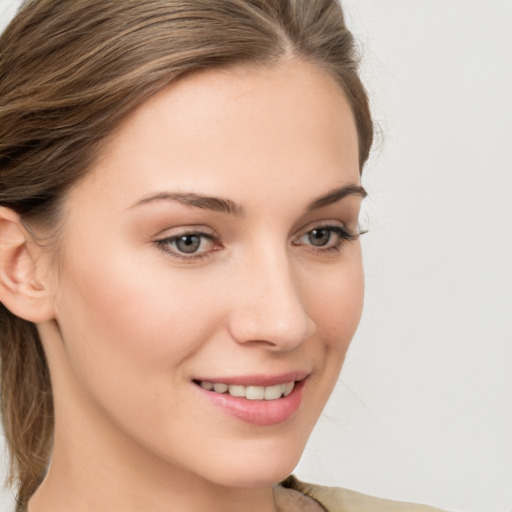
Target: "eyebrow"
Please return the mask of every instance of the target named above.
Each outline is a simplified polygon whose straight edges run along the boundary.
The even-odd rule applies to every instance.
[[[185,205],[207,210],[223,213],[239,217],[243,216],[245,212],[242,206],[229,199],[217,197],[211,197],[200,194],[184,192],[159,192],[161,193],[151,194],[144,197],[135,203],[132,207],[143,205],[156,201],[176,201]]]
[[[176,201],[185,205],[207,210],[223,213],[238,217],[245,216],[245,211],[243,206],[229,199],[218,197],[212,197],[200,194],[187,192],[160,192],[145,196],[135,203],[131,208],[157,201]],[[367,196],[366,190],[360,185],[351,184],[330,191],[314,200],[306,206],[305,212],[310,212],[335,203],[350,195],[357,195],[363,198]]]
[[[367,197],[367,191],[360,185],[351,184],[338,188],[334,189],[314,200],[306,207],[306,212],[310,212],[335,203],[350,195],[357,195],[363,198]]]

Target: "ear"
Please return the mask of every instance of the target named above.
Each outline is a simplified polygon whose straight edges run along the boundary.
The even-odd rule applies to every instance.
[[[52,296],[49,287],[50,279],[45,275],[45,282],[37,277],[39,269],[40,274],[43,269],[37,268],[36,263],[40,258],[42,252],[35,243],[23,225],[19,216],[13,211],[4,207],[0,207],[0,301],[15,315],[30,322],[39,323],[52,319],[54,315]]]

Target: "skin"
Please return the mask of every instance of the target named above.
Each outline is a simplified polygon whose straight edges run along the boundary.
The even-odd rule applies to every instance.
[[[331,204],[305,212],[308,205],[336,188],[360,184],[356,128],[347,100],[334,80],[315,65],[291,59],[271,66],[197,73],[170,86],[140,107],[108,142],[95,167],[67,194],[58,267],[46,253],[35,255],[34,283],[48,294],[38,325],[50,367],[55,396],[56,426],[54,453],[48,475],[29,504],[30,512],[59,511],[237,511],[318,510],[317,505],[273,486],[292,471],[337,379],[351,339],[359,322],[363,298],[363,274],[359,239],[342,241],[334,231],[327,231],[327,248],[312,245],[308,232],[329,224],[357,233],[361,195],[350,194]],[[192,379],[205,376],[279,375],[300,370],[308,374],[301,405],[292,417],[276,425],[260,426],[241,421],[204,399]],[[235,202],[243,214],[213,211],[173,200],[140,201],[149,196],[171,191],[219,197]],[[185,260],[171,240],[165,245],[156,241],[200,229],[214,240],[201,239],[201,258]]]

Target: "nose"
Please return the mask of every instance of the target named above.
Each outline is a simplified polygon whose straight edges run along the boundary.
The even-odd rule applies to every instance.
[[[298,274],[291,267],[285,255],[270,252],[265,255],[260,253],[240,269],[241,277],[237,281],[237,290],[232,294],[233,300],[228,323],[231,337],[240,344],[263,346],[276,351],[287,351],[296,348],[315,331],[315,324],[308,314],[301,288],[301,281]]]

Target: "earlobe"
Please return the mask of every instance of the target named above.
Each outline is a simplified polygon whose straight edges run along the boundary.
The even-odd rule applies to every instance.
[[[38,280],[36,262],[34,251],[36,246],[22,223],[18,214],[8,208],[0,207],[0,301],[14,314],[28,321],[36,323],[47,321],[53,317],[53,308],[49,291],[48,284]]]

